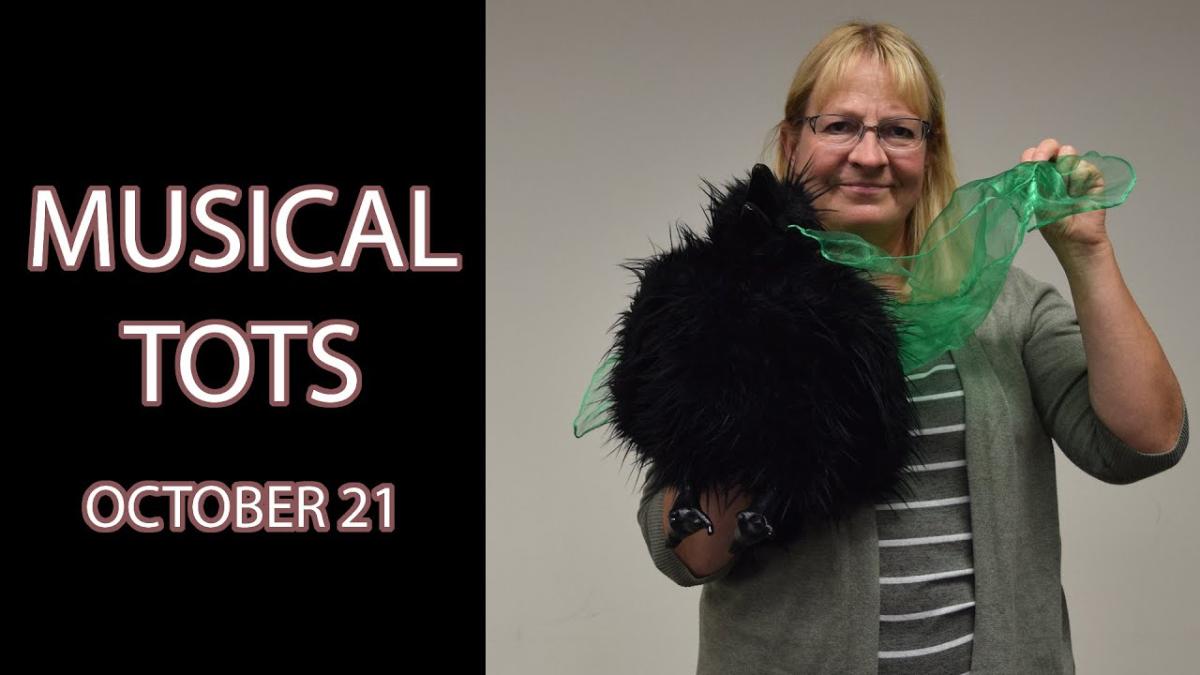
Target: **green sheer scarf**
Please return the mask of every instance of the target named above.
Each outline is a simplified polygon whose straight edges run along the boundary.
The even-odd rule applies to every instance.
[[[901,362],[907,374],[948,350],[960,347],[986,317],[1002,289],[1013,260],[1027,233],[1073,215],[1124,204],[1137,179],[1131,165],[1122,158],[1090,152],[1046,161],[1025,162],[992,177],[973,181],[957,188],[943,211],[934,219],[914,256],[894,256],[850,232],[813,230],[793,224],[788,227],[817,241],[824,259],[862,270],[870,276],[889,277],[901,291],[887,302],[900,327]],[[611,349],[593,374],[572,425],[577,438],[609,422],[608,374],[619,355]]]

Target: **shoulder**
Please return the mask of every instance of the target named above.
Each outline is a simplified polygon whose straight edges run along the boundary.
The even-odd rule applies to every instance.
[[[1009,268],[1000,292],[984,320],[976,331],[978,337],[986,342],[996,341],[1013,342],[1022,342],[1027,333],[1033,312],[1039,298],[1047,289],[1053,287],[1037,279],[1021,268],[1014,265]]]
[[[1009,305],[1024,308],[1029,312],[1042,294],[1055,289],[1053,285],[1037,278],[1018,266],[1012,265],[1009,270],[1004,288],[998,301],[1002,300]]]
[[[1041,280],[1016,265],[1012,265],[1008,270],[1000,292],[985,318],[975,331],[975,337],[993,363],[1015,361],[1023,358],[1027,346],[1036,334],[1056,334],[1073,331],[1076,319],[1073,308],[1053,284]]]
[[[1056,316],[1061,313],[1073,314],[1073,308],[1054,284],[1039,279],[1016,265],[1012,265],[1008,272],[1004,286],[993,307],[992,314],[1020,335],[1027,338],[1042,314],[1052,314]]]

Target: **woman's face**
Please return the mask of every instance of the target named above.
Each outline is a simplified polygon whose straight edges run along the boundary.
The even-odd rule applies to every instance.
[[[911,150],[897,151],[883,148],[875,131],[866,131],[861,141],[848,146],[832,146],[817,139],[808,123],[787,132],[785,142],[797,172],[810,160],[809,175],[816,189],[831,189],[815,201],[815,207],[833,210],[821,213],[822,222],[828,229],[853,232],[894,255],[903,255],[905,221],[923,192],[927,142]],[[810,101],[804,116],[834,113],[855,117],[867,125],[876,125],[882,119],[897,117],[918,117],[894,92],[887,69],[874,58],[859,59],[825,101]],[[883,186],[876,189],[854,189],[853,184]]]

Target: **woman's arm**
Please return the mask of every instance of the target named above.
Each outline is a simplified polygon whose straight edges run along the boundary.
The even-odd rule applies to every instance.
[[[1183,419],[1183,398],[1180,385],[1156,337],[1125,284],[1111,246],[1106,244],[1089,249],[1054,250],[1068,278],[1086,354],[1089,396],[1097,416],[1116,436],[1139,452],[1156,454],[1170,451],[1175,444]]]
[[[1122,278],[1106,228],[1106,210],[1097,210],[1068,217],[1039,230],[1068,276],[1086,356],[1089,398],[1097,416],[1119,439],[1140,452],[1154,455],[1171,451],[1178,437],[1184,418],[1182,390],[1162,348]],[[1054,161],[1077,153],[1074,147],[1049,138],[1023,152],[1022,161]],[[1067,178],[1069,189],[1100,191],[1104,187],[1103,176],[1086,162],[1079,162]]]

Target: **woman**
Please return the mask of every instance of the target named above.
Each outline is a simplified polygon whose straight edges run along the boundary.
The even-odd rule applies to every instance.
[[[1187,417],[1181,390],[1166,357],[1120,276],[1101,210],[1079,214],[1040,230],[1066,271],[1075,303],[1075,312],[1053,287],[1014,267],[992,311],[967,344],[932,361],[908,379],[921,421],[921,450],[927,464],[908,466],[915,494],[906,504],[865,505],[841,527],[814,531],[792,547],[759,546],[750,560],[728,554],[738,513],[749,504],[749,495],[725,505],[705,494],[700,503],[715,524],[713,535],[693,534],[673,549],[664,545],[674,490],[644,494],[638,519],[655,565],[679,585],[701,585],[699,673],[856,673],[1075,672],[1063,588],[1052,437],[1072,461],[1089,474],[1110,483],[1129,484],[1177,464],[1187,444]],[[852,231],[894,255],[911,255],[956,186],[938,77],[919,47],[905,33],[887,24],[847,23],[824,38],[802,62],[791,85],[778,133],[777,173],[809,164],[809,174],[826,192],[815,202],[828,229]],[[1021,153],[1020,161],[1044,161],[1078,153],[1072,146],[1047,139]]]

